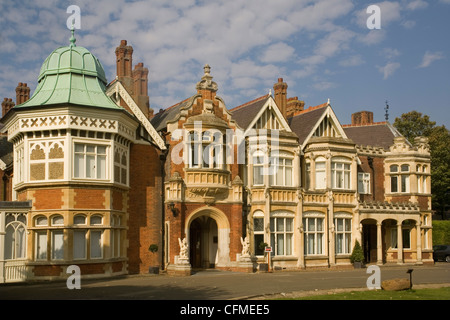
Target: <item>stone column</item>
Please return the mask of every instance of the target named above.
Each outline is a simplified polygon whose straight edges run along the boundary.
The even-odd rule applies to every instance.
[[[377,265],[382,265],[383,263],[383,258],[382,253],[383,255],[382,248],[382,222],[377,221]]]
[[[421,224],[419,220],[418,222],[416,222],[417,243],[416,248],[417,254],[416,252],[417,258],[416,264],[423,264],[422,259],[422,245],[421,228]]]
[[[0,212],[0,283],[5,283],[4,268],[5,261],[4,257],[5,237],[6,232],[5,231],[5,212]]]
[[[403,251],[402,232],[402,223],[401,221],[397,223],[397,247],[398,257],[397,255],[398,264],[402,264],[403,262]]]

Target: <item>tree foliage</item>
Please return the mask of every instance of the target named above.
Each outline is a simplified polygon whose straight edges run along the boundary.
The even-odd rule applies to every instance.
[[[450,205],[449,193],[450,187],[450,131],[444,126],[436,126],[436,122],[430,120],[429,116],[416,111],[402,114],[400,118],[396,118],[394,124],[397,130],[411,142],[413,142],[415,137],[424,136],[428,138],[429,142],[431,158],[431,188],[433,209],[439,212],[443,212],[446,206]]]

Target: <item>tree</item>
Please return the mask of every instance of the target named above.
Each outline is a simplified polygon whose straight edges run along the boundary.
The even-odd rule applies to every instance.
[[[431,182],[432,204],[433,208],[444,216],[445,207],[450,205],[449,193],[450,187],[450,172],[449,168],[450,160],[450,131],[444,126],[436,126],[436,122],[430,120],[429,116],[416,111],[402,114],[400,118],[396,118],[393,124],[402,135],[406,137],[408,141],[413,142],[415,137],[424,136],[429,139],[431,162]]]
[[[408,141],[413,142],[415,137],[422,136],[428,137],[435,126],[436,122],[430,120],[429,116],[428,116],[416,111],[410,111],[412,112],[402,114],[400,118],[396,118],[393,124],[397,129]]]

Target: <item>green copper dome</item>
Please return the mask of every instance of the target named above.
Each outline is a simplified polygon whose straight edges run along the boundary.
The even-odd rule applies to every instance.
[[[69,46],[61,47],[53,51],[47,58],[42,65],[38,79],[38,85],[32,97],[22,104],[15,107],[16,108],[39,106],[61,104],[73,104],[106,108],[121,109],[105,93],[107,83],[104,70],[98,59],[84,47],[75,46],[75,39],[72,32],[71,44]]]

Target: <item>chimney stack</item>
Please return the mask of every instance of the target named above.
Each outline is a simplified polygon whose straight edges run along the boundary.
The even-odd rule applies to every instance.
[[[304,101],[301,101],[297,98],[299,97],[292,97],[287,99],[287,105],[286,110],[287,118],[293,117],[295,114],[304,110]]]
[[[367,111],[359,111],[361,112],[353,113],[352,116],[352,125],[368,125],[373,124],[373,112]]]
[[[136,65],[132,73],[133,83],[133,98],[136,103],[143,112],[147,117],[147,118],[151,118],[153,115],[153,110],[150,109],[148,91],[148,76],[149,70],[145,67],[142,62]]]
[[[22,104],[28,100],[29,100],[30,96],[30,89],[27,85],[27,83],[22,83],[20,82],[16,88],[16,105]]]
[[[11,98],[4,98],[4,100],[1,105],[2,105],[2,117],[4,117],[9,110],[15,106],[15,105]]]
[[[116,57],[117,75],[119,79],[126,89],[131,94],[133,89],[132,70],[132,60],[133,48],[127,45],[127,40],[121,40],[120,45],[115,49]]]
[[[277,105],[279,109],[285,118],[287,118],[287,91],[288,85],[283,80],[283,78],[278,78],[278,82],[274,84],[273,88],[274,90],[274,98]]]

